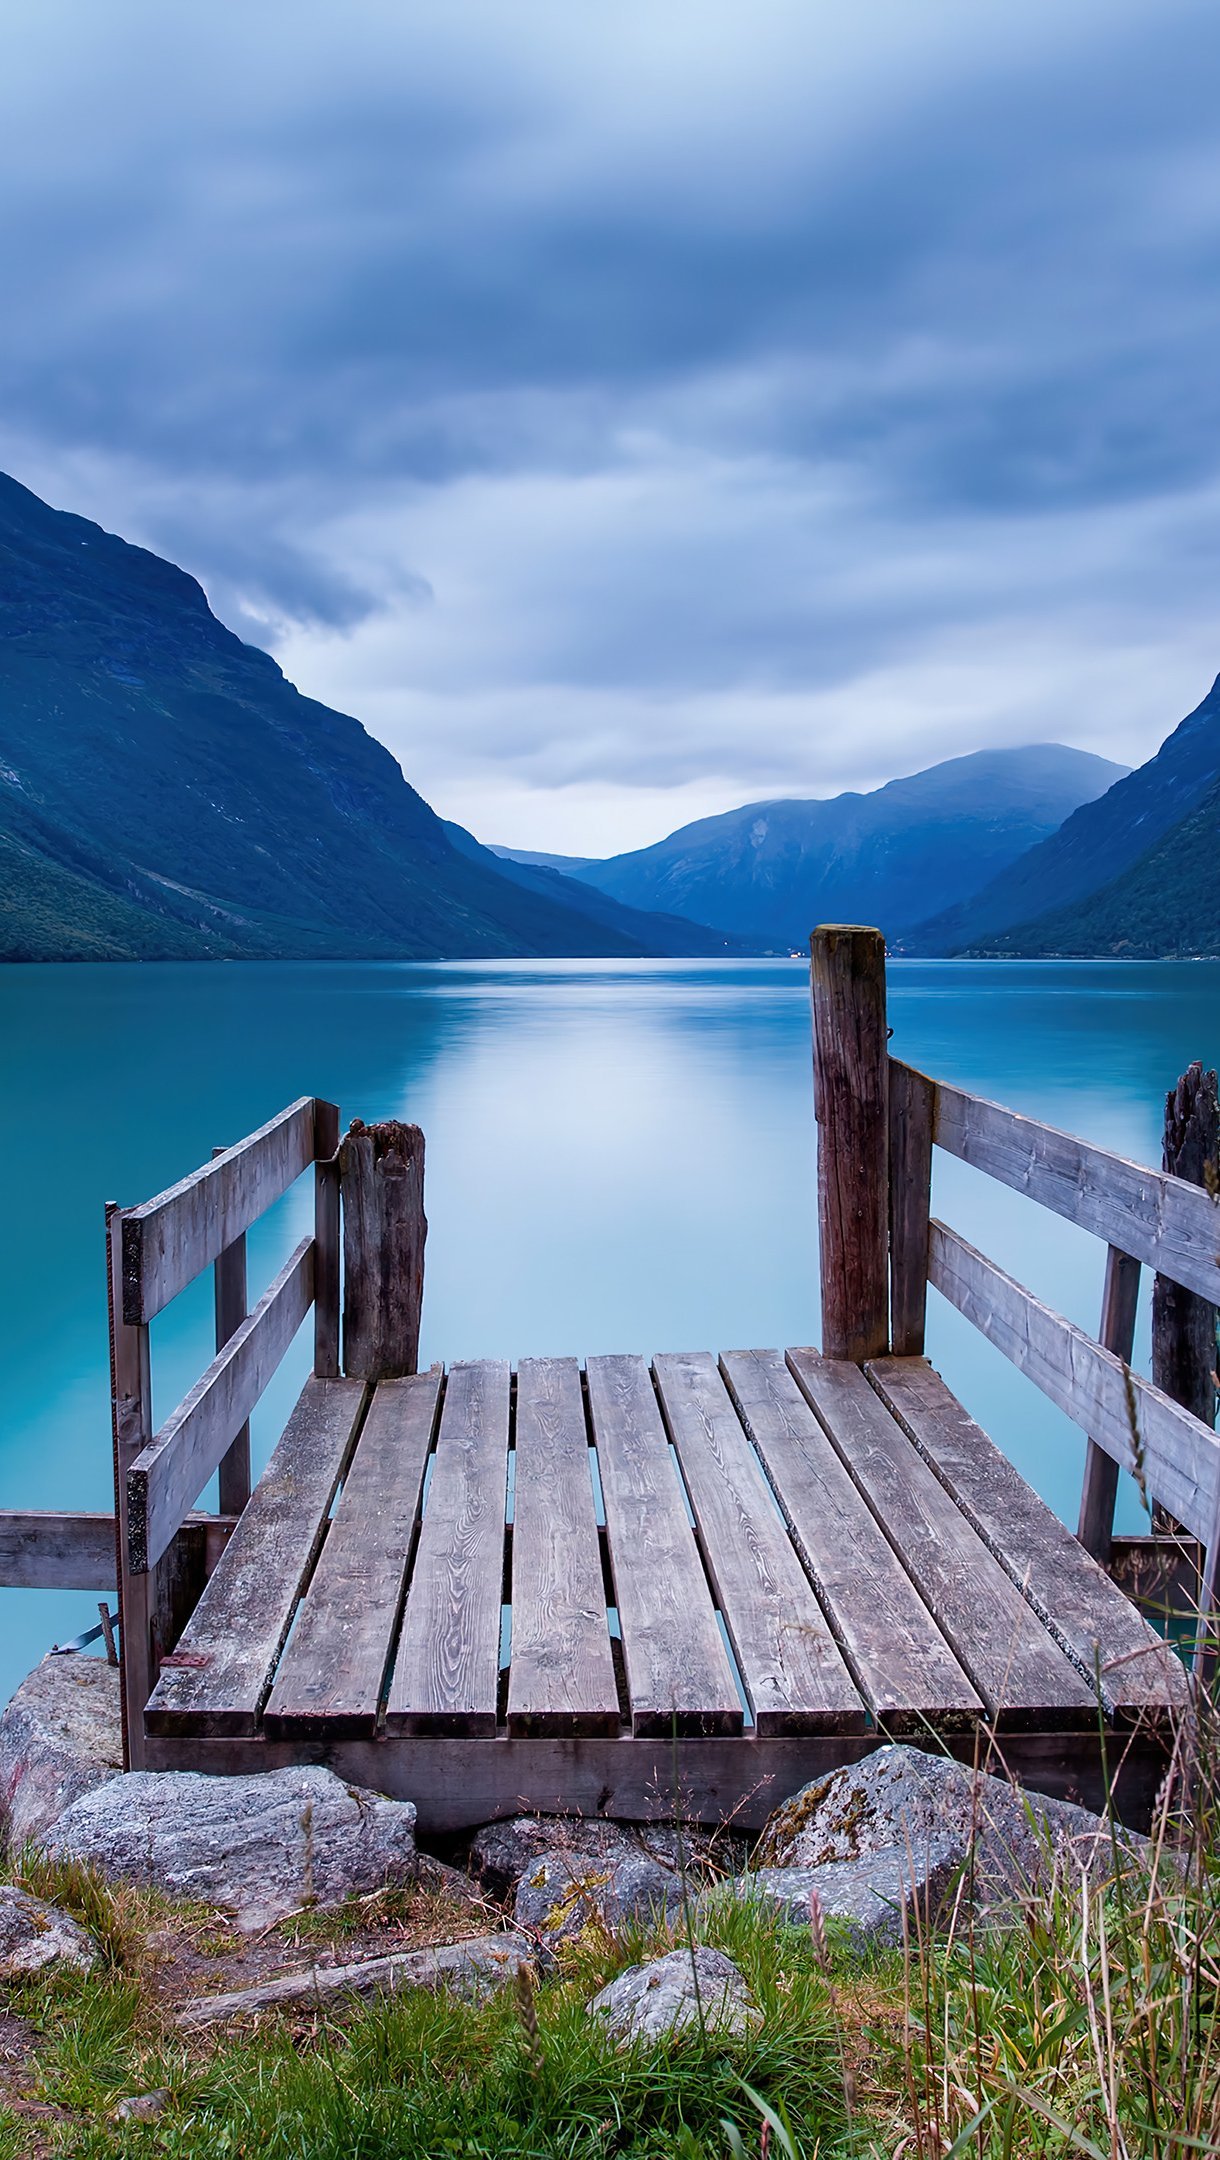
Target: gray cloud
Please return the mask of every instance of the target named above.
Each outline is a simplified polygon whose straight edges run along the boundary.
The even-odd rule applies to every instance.
[[[1018,14],[949,0],[882,0],[866,15],[790,0],[583,11],[547,4],[298,9],[276,1],[242,13],[119,0],[98,11],[50,0],[7,28],[0,80],[0,187],[11,210],[0,247],[8,319],[0,360],[0,455],[23,480],[193,568],[234,627],[269,644],[307,688],[365,716],[442,809],[482,820],[511,809],[523,841],[614,846],[752,794],[865,783],[983,740],[1066,738],[1143,755],[1214,673],[1215,505],[1220,417],[1220,155],[1212,114],[1220,25],[1202,0],[1035,0]]]

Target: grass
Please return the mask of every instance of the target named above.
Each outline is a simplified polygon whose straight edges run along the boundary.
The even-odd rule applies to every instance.
[[[1116,1866],[1103,1883],[1054,1867],[1005,1929],[980,1927],[964,1899],[947,1935],[916,1926],[902,1947],[862,1956],[815,1910],[809,1927],[792,1928],[751,1900],[693,1906],[673,1931],[591,1927],[561,1948],[549,1974],[480,2003],[417,1992],[342,2012],[271,2017],[254,2026],[182,2037],[145,1947],[173,1909],[144,1892],[108,1889],[86,1871],[24,1860],[18,1873],[29,1888],[58,1898],[93,1929],[105,1952],[95,1975],[15,1984],[0,2008],[33,2034],[19,2084],[0,2101],[0,2160],[158,2156],[158,2160],[485,2160],[957,2160],[1187,2160],[1220,2150],[1220,1883],[1215,1834],[1214,1734],[1191,1731],[1190,1825],[1163,1813],[1153,1867]],[[688,1925],[736,1960],[763,2015],[748,2036],[733,2042],[708,2033],[620,2052],[584,2008],[592,1994],[621,1968],[683,1940]],[[170,2099],[153,2121],[116,2121],[119,2099],[165,2087]],[[225,1936],[214,1915],[184,1907],[178,1921],[202,1943]],[[317,1939],[297,1920],[280,1935],[286,1958]],[[324,1930],[338,1953],[367,1900]],[[394,1925],[402,1893],[387,1893],[383,1918]]]

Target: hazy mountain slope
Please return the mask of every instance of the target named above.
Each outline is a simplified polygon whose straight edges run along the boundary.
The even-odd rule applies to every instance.
[[[638,954],[673,949],[647,922],[585,910],[579,892],[543,891],[504,875],[486,851],[460,855],[393,759],[356,721],[298,694],[268,656],[242,643],[212,616],[201,588],[179,569],[73,515],[53,510],[11,479],[0,476],[0,838],[5,881],[0,958],[175,957],[210,954],[391,956]]]
[[[1055,835],[1029,851],[965,904],[943,914],[931,908],[908,941],[908,950],[937,954],[995,945],[997,932],[1033,921],[1101,891],[1141,858],[1159,839],[1197,806],[1220,774],[1220,676],[1200,705],[1173,731],[1153,758],[1120,780],[1101,797],[1078,808]]]
[[[702,957],[759,950],[759,941],[711,928],[675,915],[630,908],[590,885],[578,882],[533,854],[513,855],[506,850],[485,848],[464,827],[446,819],[443,829],[457,851],[477,858],[494,853],[500,873],[527,888],[566,905],[576,905],[593,920],[614,928],[626,923],[647,926],[655,951]],[[577,858],[558,858],[572,863]]]
[[[1190,814],[1166,833],[1136,863],[1091,896],[985,940],[980,949],[1002,955],[1142,958],[1220,956],[1220,784],[1217,780]]]
[[[489,852],[498,858],[523,865],[553,869],[564,875],[575,875],[581,867],[595,860],[591,858],[518,849],[492,843],[487,843]]]
[[[569,874],[631,904],[674,912],[733,931],[759,934],[788,945],[801,945],[815,921],[838,918],[877,923],[893,939],[931,912],[975,891],[1034,842],[1055,829],[1076,805],[1107,788],[1123,769],[1087,753],[1057,745],[976,752],[890,783],[872,794],[845,794],[832,799],[760,802],[686,826],[648,849],[582,865],[574,860]]]

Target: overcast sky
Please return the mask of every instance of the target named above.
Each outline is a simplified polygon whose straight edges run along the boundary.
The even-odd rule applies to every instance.
[[[36,0],[0,30],[1,465],[38,491],[172,557],[199,576],[224,620],[274,653],[300,687],[362,718],[436,807],[491,840],[593,853],[645,843],[691,817],[763,796],[865,786],[982,744],[1060,739],[1138,762],[1204,693],[1220,665],[1220,15],[1212,0],[834,0],[439,0],[221,0]]]

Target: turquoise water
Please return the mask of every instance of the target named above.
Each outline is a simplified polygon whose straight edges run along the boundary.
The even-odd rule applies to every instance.
[[[801,963],[312,964],[0,968],[8,1232],[0,1252],[4,1395],[0,1440],[0,1506],[111,1506],[103,1203],[141,1201],[305,1092],[337,1100],[345,1117],[409,1116],[427,1132],[426,1357],[731,1347],[817,1340],[817,1257],[807,978]],[[889,973],[894,1049],[927,1070],[1155,1163],[1164,1092],[1191,1057],[1220,1057],[1220,964],[895,963]],[[1105,1254],[1094,1241],[951,1161],[937,1169],[936,1210],[1052,1303],[1091,1328],[1096,1322]],[[929,1349],[968,1404],[1066,1520],[1075,1521],[1084,1441],[956,1316],[933,1297]],[[0,1701],[44,1648],[92,1623],[97,1600],[81,1594],[0,1592]],[[210,1356],[210,1286],[205,1282],[154,1325],[156,1413],[163,1417]],[[261,1288],[310,1219],[305,1180],[251,1239],[251,1291]],[[307,1362],[304,1331],[254,1436],[263,1457]]]

